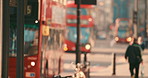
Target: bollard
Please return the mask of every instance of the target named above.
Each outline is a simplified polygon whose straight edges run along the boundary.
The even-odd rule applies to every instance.
[[[112,75],[116,75],[116,53],[113,53],[113,71]]]
[[[85,62],[84,64],[83,71],[86,77],[86,78],[90,78],[90,62]]]
[[[84,64],[83,71],[86,77],[86,78],[90,78],[90,62],[87,61],[87,53],[84,53]]]
[[[85,51],[84,56],[84,63],[87,62],[87,53]]]
[[[45,78],[48,78],[48,60],[46,60],[45,72]]]

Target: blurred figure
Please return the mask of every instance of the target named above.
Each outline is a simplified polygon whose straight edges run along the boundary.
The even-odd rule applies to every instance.
[[[134,40],[133,36],[132,39],[129,43],[129,45],[132,45],[134,41]]]
[[[143,51],[145,49],[145,45],[143,39],[144,38],[140,36],[139,38],[138,36],[138,43],[141,47]]]
[[[128,47],[125,54],[125,59],[128,60],[129,64],[129,68],[131,76],[131,78],[140,78],[138,76],[139,70],[139,66],[141,62],[142,64],[142,60],[141,49],[140,44],[139,46],[138,41],[135,37],[133,40],[133,43],[130,45]],[[139,60],[141,61],[138,61]]]

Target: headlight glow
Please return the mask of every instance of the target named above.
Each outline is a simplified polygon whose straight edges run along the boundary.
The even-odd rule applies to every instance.
[[[64,44],[64,49],[63,47],[64,51],[66,51],[68,50],[67,44]]]
[[[90,21],[92,21],[92,18],[87,19]]]
[[[37,20],[35,20],[36,25],[39,21]]]
[[[31,66],[35,66],[35,62],[31,62]]]
[[[115,37],[115,41],[118,41],[120,39],[117,37]]]
[[[66,45],[64,48],[64,51],[67,51],[68,49]]]
[[[90,44],[86,44],[85,47],[88,51],[91,47]]]
[[[129,36],[126,40],[128,41],[126,42],[131,42],[132,40],[131,36],[130,38]]]

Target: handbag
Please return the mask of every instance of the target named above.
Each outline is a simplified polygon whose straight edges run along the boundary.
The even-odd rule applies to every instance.
[[[142,63],[140,67],[141,69],[141,78],[144,78],[144,65]]]
[[[138,55],[136,58],[138,59],[136,59],[138,63],[141,63],[142,61],[142,57],[141,59]]]

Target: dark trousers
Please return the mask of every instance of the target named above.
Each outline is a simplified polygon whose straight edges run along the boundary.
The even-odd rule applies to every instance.
[[[133,75],[135,75],[135,78],[138,78],[138,75],[139,75],[139,65],[141,65],[139,63],[129,63],[129,70],[130,70],[130,73],[132,77]],[[135,72],[134,72],[134,69],[135,69]],[[135,74],[134,74],[135,73]]]

